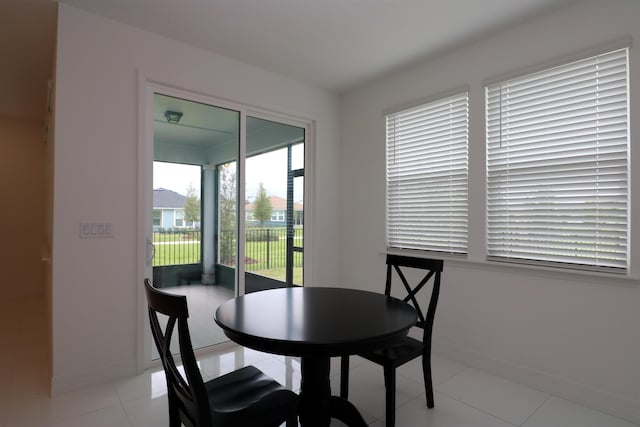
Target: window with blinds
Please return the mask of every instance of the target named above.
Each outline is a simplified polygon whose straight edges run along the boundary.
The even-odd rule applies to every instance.
[[[468,92],[466,91],[415,107],[386,115],[386,224],[387,244],[389,248],[433,251],[457,254],[467,254],[468,200]]]
[[[489,259],[624,273],[628,269],[629,209],[628,52],[625,48],[486,86],[488,226],[487,245]]]

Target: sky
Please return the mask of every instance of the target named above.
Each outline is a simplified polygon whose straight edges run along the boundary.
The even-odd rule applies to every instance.
[[[274,195],[286,198],[286,176],[287,160],[286,149],[281,149],[246,159],[246,198],[252,201],[257,193],[260,183],[263,183],[269,195]],[[198,166],[159,162],[154,162],[153,189],[164,188],[185,195],[190,184],[195,188],[196,194],[200,194],[200,167]],[[296,183],[295,188],[294,201],[298,202],[302,200],[303,194],[302,183]],[[294,157],[298,156],[301,164],[302,149],[299,153],[294,152]],[[295,160],[293,167],[297,167]]]
[[[196,190],[196,194],[200,194],[200,167],[191,165],[187,165],[159,162],[154,162],[153,175],[153,189],[163,188],[171,190],[186,196],[187,188],[191,183]]]

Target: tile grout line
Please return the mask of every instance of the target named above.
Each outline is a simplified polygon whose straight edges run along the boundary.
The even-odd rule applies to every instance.
[[[483,413],[506,423],[512,426],[517,427],[518,427],[518,424],[515,424],[510,421],[505,419],[501,417],[486,411],[486,410],[476,407],[455,397],[450,395],[447,393],[442,391],[438,391],[438,393],[442,394],[466,406],[474,409]]]
[[[528,416],[520,426],[523,427],[524,427],[531,417],[540,410],[540,409],[546,402],[550,400],[552,396],[548,394],[547,395],[547,396],[539,406]]]

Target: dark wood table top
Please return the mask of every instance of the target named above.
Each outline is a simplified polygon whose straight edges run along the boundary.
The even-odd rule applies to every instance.
[[[235,298],[222,304],[215,313],[215,321],[233,341],[248,347],[272,353],[297,356],[336,356],[364,351],[380,347],[399,336],[403,336],[416,323],[417,315],[413,307],[395,298],[388,297],[383,294],[345,288],[293,287],[256,292]]]

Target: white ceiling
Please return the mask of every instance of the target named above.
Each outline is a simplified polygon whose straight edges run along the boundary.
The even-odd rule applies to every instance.
[[[60,0],[76,7],[294,78],[339,93],[402,67],[452,48],[575,0]],[[50,53],[42,52],[52,38],[51,22],[40,23],[31,17],[41,15],[51,16],[49,10],[52,0],[8,0],[17,5],[3,10],[0,27],[5,40],[18,40],[11,49],[5,43],[0,54],[11,54],[23,65],[9,72],[2,66],[3,77],[8,73],[10,81],[16,81],[15,87],[27,92],[29,87],[17,81],[35,77],[20,71],[31,70],[35,64],[50,61]],[[5,101],[0,99],[0,115],[6,112]],[[37,41],[44,42],[41,47],[31,48]]]

